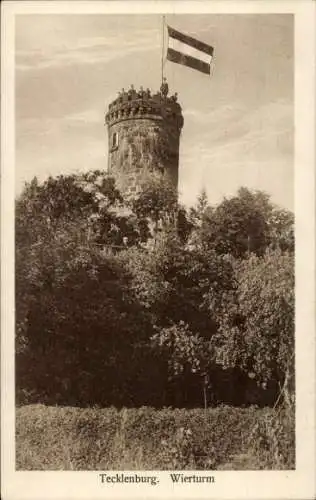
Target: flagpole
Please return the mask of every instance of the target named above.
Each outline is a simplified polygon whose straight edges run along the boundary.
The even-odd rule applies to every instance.
[[[162,19],[162,47],[161,64],[161,83],[163,83],[164,73],[164,40],[165,22],[165,17],[163,14]]]

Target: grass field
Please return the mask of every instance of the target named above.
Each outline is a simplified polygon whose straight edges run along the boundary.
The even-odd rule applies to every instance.
[[[136,409],[56,407],[40,405],[30,405],[17,408],[16,417],[16,469],[21,470],[161,470],[165,469],[214,470],[294,469],[295,465],[294,412],[267,408],[259,409],[255,407],[241,408],[223,406],[206,410],[200,409],[165,409],[157,410],[146,407]]]

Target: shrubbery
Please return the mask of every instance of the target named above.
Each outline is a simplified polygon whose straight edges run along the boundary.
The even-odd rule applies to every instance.
[[[48,407],[37,405],[18,408],[16,418],[16,446],[17,452],[16,467],[20,470],[147,470],[186,469],[190,470],[217,469],[290,469],[295,467],[294,446],[294,418],[284,410],[278,411],[268,408],[262,409],[252,407],[241,409],[226,406],[205,410],[162,409],[157,411],[152,408],[126,409],[118,410],[114,408],[100,409],[95,408],[85,409]]]
[[[204,194],[199,198],[197,206],[189,212],[178,206],[175,195],[165,183],[156,181],[146,187],[134,202],[124,200],[115,187],[114,181],[98,171],[76,176],[61,176],[39,185],[36,180],[26,186],[16,204],[16,370],[18,404],[37,403],[85,406],[95,405],[125,407],[156,406],[190,407],[213,406],[222,403],[240,405],[253,404],[264,405],[274,403],[283,387],[282,395],[292,402],[294,386],[294,293],[293,222],[291,214],[274,207],[265,194],[241,189],[238,194],[215,207],[210,207]]]

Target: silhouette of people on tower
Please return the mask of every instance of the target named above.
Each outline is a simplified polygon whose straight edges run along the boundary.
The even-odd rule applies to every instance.
[[[139,98],[143,98],[145,94],[145,92],[143,88],[143,86],[141,86],[139,92],[138,91],[138,96]]]
[[[175,94],[171,96],[172,101],[175,103],[177,102],[178,97],[178,93],[176,92]]]
[[[137,93],[135,89],[133,84],[131,84],[130,89],[129,88],[128,93],[129,99],[133,99],[137,97]]]
[[[164,98],[166,98],[168,94],[169,91],[169,87],[166,79],[164,76],[163,81],[160,88],[161,94]]]
[[[122,102],[123,102],[123,97],[125,93],[124,87],[123,89],[122,87],[121,91],[118,92],[118,98],[115,102],[119,103]]]

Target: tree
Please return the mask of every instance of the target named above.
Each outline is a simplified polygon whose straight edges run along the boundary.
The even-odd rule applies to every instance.
[[[38,243],[42,239],[53,238],[59,230],[64,231],[66,224],[74,227],[78,238],[93,241],[99,245],[122,246],[127,244],[129,246],[140,243],[146,237],[144,228],[139,227],[137,219],[127,206],[115,185],[114,179],[97,170],[85,174],[51,177],[40,186],[36,179],[27,185],[16,203],[16,232],[18,245],[28,246],[34,243]]]
[[[230,254],[236,258],[246,258],[251,253],[262,256],[267,248],[282,248],[280,249],[294,251],[294,230],[293,225],[294,221],[293,214],[286,210],[280,209],[271,203],[268,195],[259,191],[251,191],[242,187],[235,196],[224,200],[216,207],[209,207],[205,193],[201,193],[197,206],[190,211],[191,220],[195,228],[192,234],[191,244],[213,249],[220,254]]]
[[[203,385],[203,399],[207,396],[207,380],[210,370],[215,368],[215,362],[210,349],[210,340],[218,329],[229,298],[233,295],[235,286],[233,269],[229,258],[217,255],[214,251],[197,248],[186,248],[178,237],[176,230],[170,230],[160,233],[154,252],[143,249],[130,249],[120,254],[120,258],[124,260],[134,278],[130,286],[139,302],[148,312],[157,331],[154,344],[167,364],[170,378],[170,388],[174,385],[173,394],[182,394],[186,405],[192,398],[193,385],[189,396],[189,387],[199,377],[199,391]]]
[[[122,205],[122,200],[112,181],[101,177],[98,172],[78,176],[51,178],[41,185],[35,180],[27,186],[17,201],[16,220],[16,269],[17,373],[18,387],[36,390],[38,397],[50,402],[54,401],[83,404],[92,398],[96,401],[121,401],[123,396],[128,400],[134,392],[123,387],[126,381],[114,376],[117,366],[126,364],[130,369],[126,369],[124,376],[132,382],[131,370],[135,372],[131,362],[144,339],[150,336],[151,326],[129,290],[129,275],[125,268],[119,265],[116,256],[116,246],[133,226],[133,219],[122,215],[115,210]],[[96,383],[100,378],[110,381],[116,380],[117,387],[108,382],[106,392]]]
[[[210,207],[208,200],[207,194],[205,189],[203,188],[199,194],[197,198],[196,206],[191,208],[190,211],[190,216],[195,227],[201,227],[205,215],[207,214]]]
[[[155,244],[160,225],[161,227],[167,224],[175,225],[177,210],[178,212],[177,193],[173,186],[165,178],[160,175],[152,177],[142,184],[141,190],[135,198],[131,200],[130,204],[133,211],[139,219],[141,221],[147,220],[152,227],[152,234]]]
[[[279,249],[283,252],[289,251],[290,252],[294,252],[295,243],[294,226],[294,214],[288,210],[282,209],[275,207],[270,216],[268,221],[270,236],[270,247],[273,249]]]
[[[142,345],[152,333],[152,327],[146,313],[134,299],[129,286],[130,278],[127,271],[119,264],[116,254],[109,250],[105,252],[98,247],[90,245],[78,247],[70,235],[62,235],[48,245],[42,246],[40,255],[34,254],[23,264],[26,269],[27,277],[23,282],[19,278],[17,302],[18,325],[23,325],[23,331],[17,330],[17,341],[20,346],[17,361],[17,379],[18,387],[35,390],[37,395],[36,401],[51,403],[82,405],[91,403],[108,404],[128,404],[139,397],[135,388],[138,382],[134,379],[137,369],[136,362],[146,366]]]
[[[115,186],[114,180],[97,171],[84,174],[50,178],[40,185],[36,179],[26,186],[16,204],[16,265],[17,383],[21,390],[36,391],[38,401],[78,404],[98,403],[109,404],[192,404],[208,403],[208,384],[211,377],[214,391],[221,387],[216,381],[231,369],[249,374],[262,386],[274,379],[283,387],[283,394],[289,394],[293,378],[294,281],[293,266],[293,215],[271,204],[267,195],[242,190],[230,200],[225,200],[216,208],[210,207],[205,193],[201,193],[196,207],[188,213],[179,205],[173,188],[157,177],[147,183],[137,197],[127,204]],[[163,400],[164,389],[170,394]],[[181,393],[181,401],[174,398]]]
[[[207,408],[208,403],[207,399],[208,377],[208,372],[213,360],[211,349],[211,344],[197,334],[193,335],[188,326],[181,320],[178,324],[174,324],[169,327],[157,328],[157,332],[152,337],[152,344],[154,348],[158,348],[167,361],[169,374],[169,380],[173,382],[178,379],[182,382],[180,385],[184,394],[184,402],[188,405],[188,399],[185,382],[182,378],[186,375],[192,376],[196,374],[200,378],[201,389],[204,407]],[[175,393],[179,396],[175,400],[180,401],[178,390],[177,386]]]
[[[291,384],[293,389],[294,365],[294,325],[295,309],[294,304],[295,296],[294,262],[292,254],[283,254],[278,250],[266,254],[262,260],[252,257],[246,265],[241,267],[239,273],[239,300],[241,312],[245,318],[245,336],[246,354],[244,362],[249,363],[260,381],[266,382],[273,376],[281,385],[285,384],[285,395],[289,396]]]
[[[267,220],[272,208],[269,203],[268,196],[260,192],[254,193],[245,188],[241,188],[238,192],[238,195],[229,199],[224,199],[213,211],[212,215],[204,221],[203,236],[205,243],[210,247],[214,248],[217,253],[224,254],[231,253],[234,257],[239,258],[246,256],[249,252],[253,252],[259,255],[262,254],[269,243],[269,238]]]
[[[159,234],[154,251],[138,249],[130,250],[120,256],[126,260],[126,264],[133,277],[132,287],[141,304],[153,315],[155,324],[166,326],[184,321],[193,333],[197,333],[206,338],[210,338],[215,331],[218,317],[221,313],[221,303],[223,294],[227,293],[233,288],[233,272],[230,261],[224,256],[219,256],[212,250],[205,251],[198,248],[188,248],[182,242],[174,228],[169,228]]]
[[[236,276],[238,283],[236,302],[232,301],[232,307],[229,314],[223,316],[221,325],[212,340],[216,352],[217,362],[226,367],[239,366],[265,388],[272,381],[276,381],[288,400],[293,393],[294,367],[294,265],[293,256],[289,253],[282,253],[279,249],[275,251],[268,250],[263,257],[253,255],[241,262],[236,263]]]

